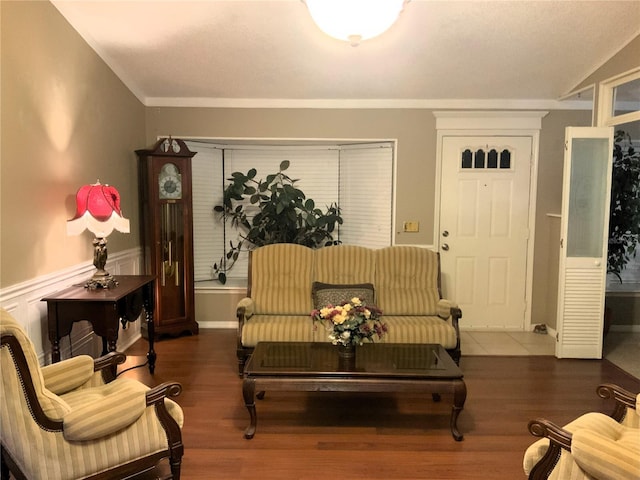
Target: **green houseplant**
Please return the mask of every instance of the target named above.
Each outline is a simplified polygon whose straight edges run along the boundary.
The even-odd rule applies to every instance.
[[[221,214],[223,221],[240,230],[240,239],[237,243],[229,242],[229,248],[219,262],[214,265],[214,272],[222,284],[226,283],[226,272],[233,267],[241,251],[276,243],[294,243],[314,248],[334,244],[333,233],[337,224],[343,223],[339,208],[334,202],[323,211],[295,185],[299,181],[291,178],[284,173],[291,165],[287,159],[280,163],[278,173],[268,174],[264,180],[256,180],[257,171],[254,167],[246,173],[233,172],[223,193],[223,203],[214,207],[214,211]]]
[[[608,273],[612,273],[622,282],[621,273],[625,266],[636,254],[636,248],[640,233],[640,152],[636,151],[632,145],[630,134],[618,129],[615,133],[614,141],[611,198],[607,265]]]

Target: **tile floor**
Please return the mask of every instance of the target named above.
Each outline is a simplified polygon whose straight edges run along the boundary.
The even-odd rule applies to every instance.
[[[527,332],[496,332],[462,331],[461,336],[462,351],[463,355],[555,355],[555,339],[550,335]],[[640,333],[614,332],[609,332],[604,341],[604,357],[635,377],[640,379]]]

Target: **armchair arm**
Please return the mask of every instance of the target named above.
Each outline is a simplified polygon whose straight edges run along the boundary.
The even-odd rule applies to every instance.
[[[166,382],[164,383],[152,388],[146,392],[146,406],[149,406],[163,402],[165,398],[170,397],[177,397],[182,391],[182,387],[180,383],[174,382]]]
[[[117,369],[117,365],[123,364],[126,360],[126,354],[119,352],[109,352],[108,354],[94,360],[94,372],[101,372],[103,382],[108,383],[114,380],[116,376],[115,373]]]
[[[558,461],[563,449],[570,452],[571,448],[572,433],[545,419],[537,419],[529,422],[528,429],[532,435],[549,439],[549,446],[542,457],[529,472],[529,480],[546,480]]]
[[[180,458],[183,454],[184,448],[182,441],[181,428],[184,421],[182,410],[178,408],[168,409],[167,404],[175,406],[177,405],[170,400],[165,402],[166,397],[176,397],[181,393],[182,387],[180,383],[174,382],[166,382],[153,388],[146,393],[146,406],[154,405],[159,420],[167,435],[172,458],[176,455]]]
[[[545,419],[539,419],[529,421],[528,428],[531,434],[537,437],[544,437],[559,445],[562,448],[564,448],[569,451],[571,447],[572,433],[566,430],[554,423]]]
[[[596,390],[599,397],[605,399],[614,399],[616,403],[614,411],[609,415],[614,419],[619,422],[623,420],[627,413],[627,409],[631,409],[636,410],[640,397],[621,387],[613,384],[601,384]]]
[[[93,358],[87,355],[81,355],[48,365],[42,367],[41,370],[46,388],[56,395],[60,395],[75,389],[89,381],[94,373],[94,362]]]

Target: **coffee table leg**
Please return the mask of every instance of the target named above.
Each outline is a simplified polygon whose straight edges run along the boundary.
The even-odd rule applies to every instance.
[[[250,425],[246,429],[244,435],[245,439],[252,439],[255,435],[257,419],[257,415],[255,405],[255,380],[247,378],[243,379],[243,397],[245,405],[249,412],[250,418]]]
[[[464,407],[467,393],[466,384],[461,380],[455,382],[454,387],[454,398],[450,424],[451,431],[454,438],[457,442],[463,440],[463,435],[459,431],[457,425],[457,420],[460,413]]]

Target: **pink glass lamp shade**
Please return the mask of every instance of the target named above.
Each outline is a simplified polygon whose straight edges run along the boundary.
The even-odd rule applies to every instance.
[[[116,285],[115,279],[105,270],[107,256],[106,237],[111,234],[114,229],[124,233],[129,233],[130,229],[129,220],[123,217],[120,207],[120,195],[114,186],[102,185],[99,181],[95,184],[82,186],[76,194],[76,213],[73,219],[67,221],[67,235],[78,235],[88,228],[96,237],[93,242],[94,248],[94,265],[97,270],[92,278],[85,286],[89,288],[107,288]]]

